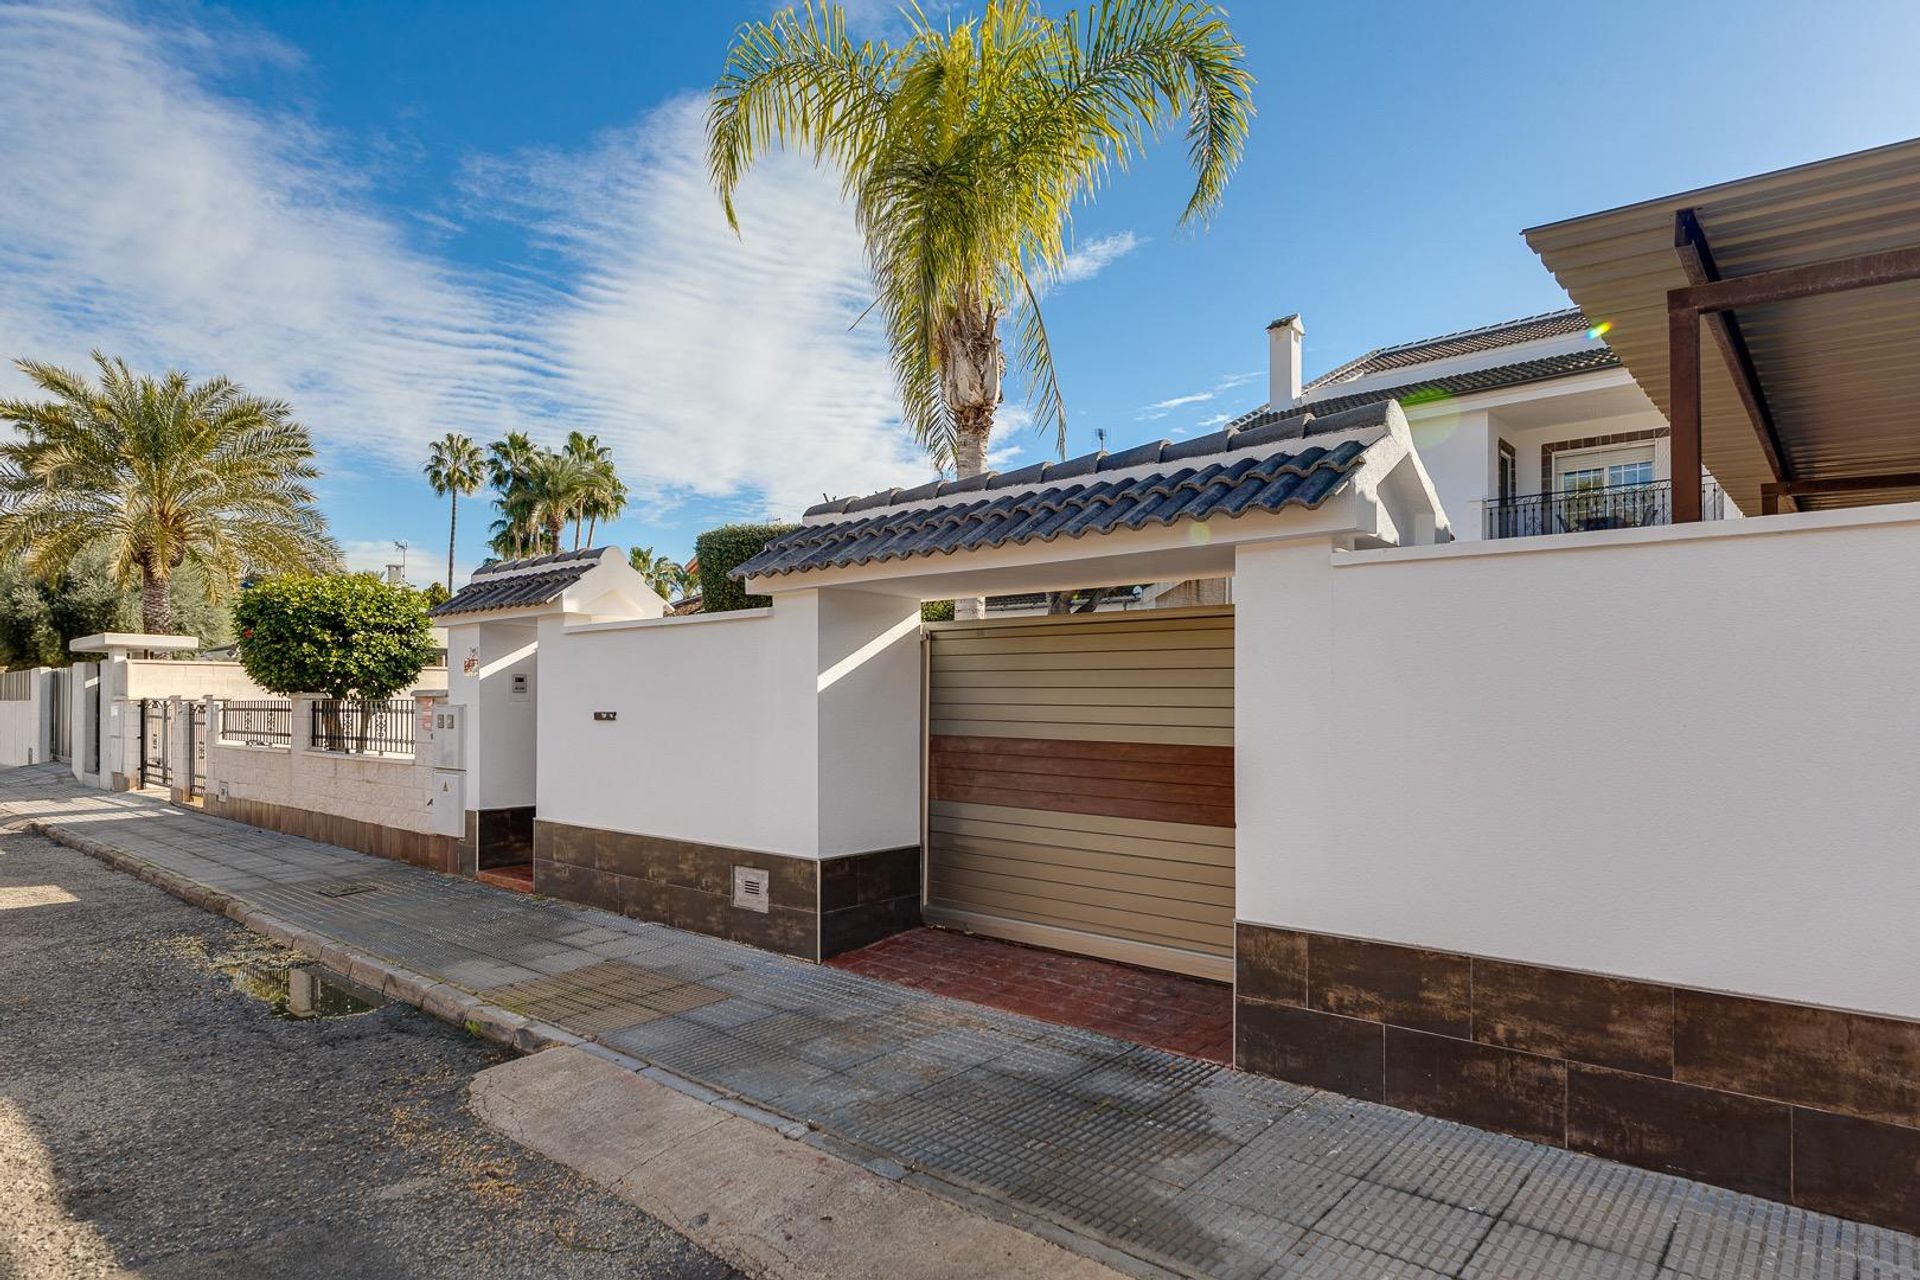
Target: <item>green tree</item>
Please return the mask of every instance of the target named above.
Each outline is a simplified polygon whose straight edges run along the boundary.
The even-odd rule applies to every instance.
[[[650,547],[644,548],[635,547],[629,550],[629,563],[663,599],[671,600],[684,593],[690,581],[690,576],[685,568],[663,554],[656,556]]]
[[[436,495],[450,496],[450,517],[446,589],[451,593],[453,585],[459,497],[477,491],[485,473],[485,458],[473,441],[465,435],[451,432],[431,445],[424,473]]]
[[[494,505],[498,518],[493,522],[489,546],[494,555],[503,559],[519,558],[532,553],[539,539],[539,530],[532,516],[528,477],[540,450],[523,432],[511,432],[488,447],[486,464],[489,483],[495,492]]]
[[[281,695],[319,694],[330,700],[323,712],[328,739],[336,748],[345,741],[338,703],[352,699],[361,700],[360,745],[363,749],[373,720],[364,703],[388,698],[409,686],[436,653],[424,595],[406,586],[390,584],[374,574],[275,577],[243,591],[233,607],[240,661],[253,681]]]
[[[1182,121],[1196,182],[1181,221],[1201,218],[1217,205],[1242,151],[1252,113],[1252,78],[1221,10],[1192,0],[1108,0],[1054,21],[1027,0],[989,0],[978,20],[942,26],[916,7],[904,11],[912,29],[900,45],[852,41],[839,5],[790,11],[741,27],[711,98],[707,124],[710,176],[737,231],[734,192],[753,163],[773,146],[793,145],[838,170],[864,240],[907,424],[938,461],[964,478],[982,472],[1007,362],[1000,325],[1015,326],[1014,354],[1041,429],[1052,431],[1064,452],[1066,416],[1037,296],[1065,264],[1072,208],[1159,136]]]
[[[628,491],[618,475],[611,450],[599,442],[597,436],[574,431],[569,434],[563,451],[587,464],[593,476],[575,512],[575,549],[581,548],[581,523],[585,523],[585,546],[592,546],[599,522],[617,518],[627,505]]]
[[[757,555],[773,540],[795,529],[798,525],[779,523],[734,523],[704,532],[696,538],[694,559],[698,567],[702,612],[713,613],[768,606],[771,597],[746,594],[742,583],[731,576],[732,570]]]
[[[310,483],[317,475],[309,437],[285,403],[253,397],[223,377],[193,385],[177,370],[156,378],[134,375],[125,363],[94,352],[99,381],[48,364],[23,360],[16,365],[50,400],[0,399],[0,417],[17,427],[17,438],[0,445],[0,556],[21,555],[32,573],[49,581],[62,579],[85,550],[101,548],[114,581],[140,587],[140,624],[147,632],[168,633],[175,626],[171,582],[185,568],[198,574],[210,599],[223,598],[249,571],[308,572],[337,565],[339,552],[314,501]]]

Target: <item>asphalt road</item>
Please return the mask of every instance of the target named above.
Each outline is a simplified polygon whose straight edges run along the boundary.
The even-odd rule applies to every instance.
[[[242,958],[267,967],[290,958],[265,940],[41,837],[0,832],[0,1280],[113,1276],[234,1277],[730,1277],[729,1267],[631,1206],[484,1128],[466,1109],[466,1086],[473,1074],[504,1059],[502,1051],[405,1007],[303,1022],[275,1016],[271,1005],[237,988],[227,967]]]

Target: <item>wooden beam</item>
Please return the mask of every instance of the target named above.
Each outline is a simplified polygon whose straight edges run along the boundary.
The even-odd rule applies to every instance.
[[[1702,313],[1786,301],[1911,280],[1920,279],[1920,244],[1902,248],[1852,256],[1692,285],[1669,293],[1669,303]]]
[[[1671,500],[1671,520],[1675,524],[1700,522],[1702,516],[1701,453],[1701,398],[1699,316],[1695,309],[1669,302],[1669,393]]]
[[[1787,481],[1762,485],[1762,514],[1777,514],[1780,498],[1915,488],[1920,490],[1920,471],[1913,471]]]
[[[1714,311],[1705,314],[1706,327],[1727,366],[1775,482],[1793,478],[1783,442],[1765,396],[1750,351],[1737,318],[1731,311]],[[1688,208],[1676,213],[1675,248],[1692,285],[1715,283],[1722,278],[1695,210]]]

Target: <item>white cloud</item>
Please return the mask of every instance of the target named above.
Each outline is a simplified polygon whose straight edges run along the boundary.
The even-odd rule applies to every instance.
[[[765,162],[741,191],[743,237],[731,236],[703,174],[699,104],[676,101],[580,154],[533,153],[476,164],[474,190],[504,201],[557,253],[550,275],[464,270],[433,250],[461,226],[440,212],[385,210],[372,199],[346,144],[303,121],[219,95],[197,73],[227,46],[202,30],[149,28],[103,10],[0,8],[0,343],[0,355],[29,354],[75,365],[96,345],[142,366],[229,373],[259,392],[289,398],[320,440],[335,488],[357,464],[340,449],[411,472],[428,440],[453,427],[484,438],[516,425],[550,437],[576,425],[600,432],[638,496],[668,503],[697,494],[789,513],[827,491],[842,493],[925,479],[931,469],[901,431],[877,325],[847,331],[869,298],[857,239],[830,177],[792,156]],[[6,369],[0,392],[24,389]],[[461,222],[500,212],[477,206]]]
[[[1189,406],[1208,402],[1259,377],[1259,371],[1231,373],[1223,376],[1206,389],[1166,398],[1141,407],[1135,420],[1150,421],[1165,418],[1175,411]],[[1221,414],[1204,421],[1201,426],[1225,421],[1231,415]]]
[[[1146,242],[1146,238],[1137,236],[1129,230],[1091,240],[1074,248],[1067,256],[1053,280],[1056,285],[1077,283],[1091,278],[1119,259],[1131,253]]]
[[[573,281],[543,319],[546,350],[572,422],[603,435],[625,459],[642,459],[649,480],[673,490],[716,496],[748,488],[766,494],[771,510],[793,510],[825,491],[843,493],[921,481],[931,473],[923,455],[901,434],[882,332],[873,317],[853,328],[872,298],[859,241],[831,178],[797,155],[776,155],[761,163],[740,192],[741,234],[729,231],[705,174],[701,102],[681,99],[653,112],[636,127],[608,134],[587,154],[537,152],[475,164],[469,179],[470,196],[495,214],[518,216],[567,263]]]

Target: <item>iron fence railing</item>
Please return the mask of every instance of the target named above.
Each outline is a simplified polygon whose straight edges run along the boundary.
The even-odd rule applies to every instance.
[[[292,742],[292,703],[287,700],[234,700],[223,703],[219,740],[224,743],[254,746],[273,746],[290,747]]]
[[[1666,525],[1672,522],[1672,486],[1669,480],[1645,484],[1586,488],[1528,496],[1487,504],[1485,534],[1489,539]],[[1702,518],[1710,521],[1724,516],[1724,494],[1716,483],[1705,479],[1702,486]]]
[[[411,697],[381,700],[316,700],[311,705],[309,743],[313,749],[354,754],[398,756],[412,756],[415,752],[416,701]]]

